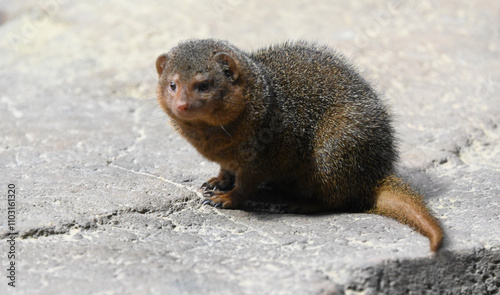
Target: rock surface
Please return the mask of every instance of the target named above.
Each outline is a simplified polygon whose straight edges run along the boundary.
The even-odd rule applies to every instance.
[[[51,0],[43,1],[0,1],[0,164],[1,197],[0,208],[1,265],[0,294],[110,294],[495,294],[500,292],[500,34],[500,2],[489,0],[467,1],[385,1],[244,1],[238,0],[196,1],[123,1],[77,2]],[[203,159],[168,124],[155,99],[156,84],[155,59],[182,39],[210,37],[225,39],[248,51],[278,41],[303,38],[334,46],[351,58],[384,96],[395,113],[401,153],[400,172],[427,196],[428,205],[443,225],[447,237],[443,251],[432,257],[427,240],[407,227],[389,219],[367,214],[324,214],[310,216],[274,213],[273,208],[253,203],[253,210],[220,210],[199,204],[201,197],[198,187],[217,172],[217,166]],[[8,211],[15,212],[15,259],[10,258]],[[7,207],[8,184],[15,185],[15,209]],[[11,262],[15,263],[15,288],[9,286],[8,270]]]

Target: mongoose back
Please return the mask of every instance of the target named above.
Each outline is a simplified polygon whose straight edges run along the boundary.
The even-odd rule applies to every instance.
[[[391,117],[387,109],[371,87],[343,57],[330,48],[302,41],[284,43],[250,53],[242,51],[225,41],[208,39],[185,41],[157,58],[156,67],[159,75],[158,100],[178,131],[205,157],[220,164],[220,173],[202,185],[207,197],[205,204],[225,208],[238,208],[262,184],[273,186],[290,197],[289,212],[308,213],[331,210],[374,213],[391,217],[414,228],[430,239],[430,249],[435,252],[440,248],[443,234],[438,222],[430,214],[419,195],[394,174],[394,163],[398,159]]]

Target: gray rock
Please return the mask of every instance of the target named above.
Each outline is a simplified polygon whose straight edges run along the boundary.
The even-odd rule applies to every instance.
[[[15,261],[16,294],[181,294],[492,294],[499,293],[500,233],[500,70],[499,3],[492,1],[442,1],[438,6],[429,1],[334,1],[286,2],[220,0],[212,2],[183,1],[159,2],[106,1],[98,4],[57,0],[50,1],[0,2],[0,129],[0,154],[2,189],[0,208],[1,265],[0,294],[14,294],[5,269]],[[308,216],[276,213],[281,205],[262,203],[262,198],[249,203],[249,210],[220,210],[200,205],[201,195],[197,188],[217,171],[218,166],[205,160],[170,127],[155,100],[156,74],[153,61],[182,39],[219,37],[249,51],[279,40],[304,38],[335,46],[350,57],[376,85],[394,111],[401,150],[400,173],[426,195],[428,205],[442,223],[446,233],[445,249],[433,257],[426,238],[393,220],[368,214],[323,214]],[[16,185],[15,226],[15,259],[9,259],[8,184]]]

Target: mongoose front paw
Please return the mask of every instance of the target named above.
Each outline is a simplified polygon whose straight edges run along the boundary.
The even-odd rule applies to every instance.
[[[225,193],[217,191],[206,191],[203,195],[209,198],[203,201],[202,200],[202,205],[208,205],[212,206],[216,208],[218,207],[227,209],[228,208],[234,208],[237,206],[236,205],[229,193]]]
[[[228,178],[217,176],[219,177],[214,177],[210,179],[206,182],[202,184],[201,188],[205,191],[216,190],[216,191],[229,189],[232,185],[230,178]]]

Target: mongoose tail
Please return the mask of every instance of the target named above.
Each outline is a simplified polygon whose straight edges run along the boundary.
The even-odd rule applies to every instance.
[[[395,176],[389,176],[380,182],[376,189],[375,201],[373,208],[367,212],[377,214],[393,218],[401,222],[414,228],[423,235],[429,238],[431,251],[436,252],[441,246],[443,236],[443,232],[438,222],[429,212],[425,205],[421,196],[413,190],[402,180]]]

